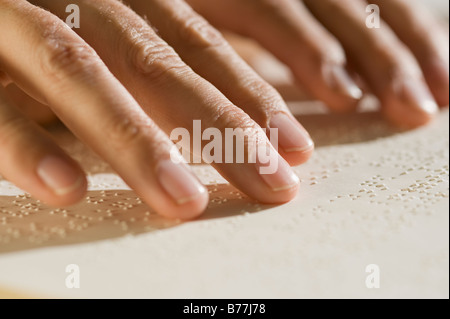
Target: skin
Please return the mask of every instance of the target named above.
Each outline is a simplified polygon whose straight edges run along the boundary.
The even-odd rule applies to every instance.
[[[173,151],[173,144],[167,135],[179,126],[191,130],[193,121],[201,118],[203,127],[246,129],[250,137],[248,143],[271,146],[261,128],[279,128],[280,148],[272,153],[278,160],[278,171],[269,178],[258,173],[258,164],[212,164],[234,186],[257,200],[272,204],[287,202],[296,196],[300,184],[289,167],[307,162],[313,151],[313,144],[304,128],[295,120],[278,92],[256,74],[238,55],[215,28],[223,29],[256,39],[290,68],[298,81],[309,94],[325,102],[332,110],[342,112],[353,110],[363,95],[352,76],[355,72],[366,87],[378,97],[387,119],[400,126],[415,127],[428,123],[437,112],[437,105],[448,106],[448,39],[431,17],[410,0],[376,0],[386,20],[381,29],[367,29],[365,4],[362,0],[322,1],[272,0],[126,0],[127,6],[116,0],[34,0],[0,0],[0,37],[8,46],[0,46],[0,173],[35,197],[52,205],[61,206],[74,204],[84,196],[87,185],[84,174],[78,165],[53,142],[49,136],[19,110],[31,105],[49,107],[64,124],[109,163],[120,175],[155,211],[169,218],[193,219],[203,212],[208,202],[207,193],[185,165],[177,166],[178,182],[165,168]],[[42,168],[43,163],[65,169],[58,186],[78,177],[72,187],[54,189],[55,177],[49,185]],[[71,30],[62,21],[67,15],[65,7],[75,2],[81,9],[81,28]],[[184,193],[190,184],[188,197],[170,193],[172,188]],[[42,116],[47,122],[52,115]],[[22,156],[24,148],[30,154]],[[303,144],[292,146],[301,140]]]

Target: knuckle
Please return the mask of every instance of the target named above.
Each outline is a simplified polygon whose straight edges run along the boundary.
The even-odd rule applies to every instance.
[[[227,129],[233,129],[238,128],[251,133],[249,134],[255,137],[258,132],[259,127],[257,123],[250,118],[244,111],[239,108],[235,106],[231,105],[232,106],[225,106],[219,109],[217,114],[213,122],[214,126],[218,128]]]
[[[176,52],[163,41],[152,39],[142,35],[132,41],[129,51],[131,67],[138,73],[143,74],[148,78],[155,81],[158,81],[171,72],[186,70],[187,66],[183,62]]]
[[[46,75],[57,79],[61,77],[61,73],[64,75],[68,75],[82,74],[90,69],[95,64],[100,65],[102,61],[93,49],[80,38],[61,20],[43,9],[34,6],[28,10],[37,31],[36,34],[38,38],[36,45],[35,52],[41,68]]]
[[[101,63],[101,60],[94,50],[87,43],[80,39],[61,21],[57,18],[42,12],[38,12],[42,28],[38,51],[41,55],[39,60],[43,62],[43,69],[51,73],[67,72],[72,73],[82,72],[96,64]]]
[[[87,44],[82,43],[78,44],[70,44],[66,43],[64,44],[60,44],[55,48],[54,48],[50,54],[49,61],[52,66],[54,66],[59,70],[65,70],[71,72],[81,72],[91,67],[97,63],[99,59],[94,50],[90,48]]]
[[[56,75],[62,72],[67,75],[82,74],[89,72],[96,66],[101,65],[101,60],[93,49],[87,44],[81,41],[75,41],[72,39],[61,39],[56,40],[52,37],[46,38],[45,55],[45,59],[41,59],[43,62],[43,69],[52,75]]]

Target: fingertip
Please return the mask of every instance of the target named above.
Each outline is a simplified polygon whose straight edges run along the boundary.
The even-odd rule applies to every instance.
[[[284,112],[280,112],[272,115],[269,126],[270,128],[270,140],[273,146],[286,153],[298,154],[307,152],[314,148],[314,143],[306,129],[290,114]],[[276,138],[273,137],[274,133],[276,133]]]
[[[169,219],[177,219],[186,221],[195,219],[201,216],[205,211],[208,205],[209,201],[209,197],[208,193],[205,188],[205,191],[203,191],[196,197],[188,201],[181,204],[175,205],[171,207],[164,211],[160,211],[161,215]]]
[[[208,192],[204,185],[200,182],[185,162],[177,159],[162,160],[158,165],[156,170],[160,185],[166,194],[168,201],[157,211],[162,215],[171,219],[178,219],[187,220],[195,218],[201,215],[204,211],[208,203]]]
[[[298,192],[300,181],[298,177],[292,169],[287,161],[277,152],[273,148],[269,148],[268,153],[265,151],[258,154],[258,160],[256,166],[257,171],[260,177],[266,186],[264,192],[260,192],[256,194],[256,199],[262,203],[275,204],[285,203],[290,201],[295,197]],[[268,154],[265,163],[261,162],[263,154]]]
[[[431,91],[436,100],[437,104],[441,107],[445,107],[449,105],[449,82],[450,84],[449,75],[449,68],[448,63],[442,61],[438,59],[435,59],[428,63],[424,68],[424,73],[427,81],[429,85]]]
[[[356,81],[352,78],[344,66],[336,65],[323,67],[323,79],[329,92],[325,92],[320,96],[333,112],[340,113],[347,113],[355,111],[364,94],[361,88],[357,85]]]
[[[80,177],[76,184],[71,190],[63,193],[56,193],[52,190],[47,189],[40,192],[39,196],[36,196],[36,198],[42,200],[46,204],[53,207],[69,207],[77,204],[85,198],[88,188],[88,183],[86,178],[84,175],[80,175]]]
[[[382,102],[384,113],[389,121],[400,128],[410,129],[422,126],[428,123],[436,116],[440,109],[428,88],[422,79],[417,79],[409,77],[397,82],[392,85],[392,91],[386,94]]]
[[[404,129],[413,129],[418,127],[423,126],[431,122],[435,117],[436,112],[428,112],[415,106],[397,99],[392,99],[383,103],[384,105],[383,112],[387,120],[395,126]]]
[[[263,204],[274,205],[284,204],[289,202],[296,198],[298,194],[300,187],[299,181],[298,183],[291,185],[285,187],[281,189],[271,189],[269,195],[264,196],[262,194],[256,198],[257,200]]]

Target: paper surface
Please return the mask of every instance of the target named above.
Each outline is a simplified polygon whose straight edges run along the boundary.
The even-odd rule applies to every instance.
[[[209,187],[211,194],[210,208],[202,220],[183,224],[159,218],[140,201],[106,165],[69,136],[59,139],[91,174],[88,198],[79,206],[65,210],[52,210],[29,198],[7,181],[0,181],[0,287],[11,288],[31,295],[57,297],[119,297],[188,298],[245,297],[249,298],[350,297],[448,297],[449,205],[448,152],[448,112],[446,111],[431,125],[414,131],[396,132],[389,128],[377,113],[365,113],[350,115],[306,115],[301,117],[318,145],[317,152],[309,163],[295,169],[303,182],[298,198],[289,204],[277,207],[265,207],[251,201],[231,187],[209,166],[195,166],[194,170]],[[381,289],[367,289],[366,284],[366,266],[376,264],[380,269]],[[67,289],[65,282],[69,263],[80,267],[80,289]]]

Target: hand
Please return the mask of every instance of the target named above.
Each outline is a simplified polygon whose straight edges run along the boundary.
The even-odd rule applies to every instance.
[[[280,153],[291,164],[302,164],[312,153],[313,145],[306,131],[295,121],[277,92],[258,77],[236,54],[216,30],[180,0],[129,1],[134,9],[147,17],[158,33],[131,11],[116,1],[76,1],[82,12],[82,28],[76,30],[79,37],[51,15],[24,2],[2,0],[0,6],[7,8],[1,12],[6,37],[14,46],[0,49],[0,69],[5,83],[11,80],[32,96],[49,105],[66,125],[104,157],[135,190],[158,212],[169,217],[191,218],[201,213],[207,202],[205,190],[183,165],[176,166],[168,160],[173,145],[152,120],[167,133],[177,127],[192,128],[193,119],[202,119],[205,127],[230,128],[244,128],[258,136],[261,127],[279,128]],[[292,68],[300,83],[335,110],[353,109],[363,93],[346,72],[346,59],[340,44],[316,22],[298,1],[279,1],[199,0],[190,2],[195,8],[218,26],[256,38]],[[319,19],[323,11],[322,23],[328,25],[347,50],[356,69],[380,99],[389,118],[400,125],[417,126],[429,121],[437,109],[427,89],[417,62],[387,27],[371,32],[362,25],[362,2],[348,1],[336,2],[325,0],[315,10],[314,1],[306,2]],[[38,197],[56,205],[72,203],[82,196],[86,181],[79,182],[80,169],[48,139],[41,137],[4,99],[4,115],[5,133],[0,136],[23,136],[19,141],[4,143],[5,164],[0,169],[9,178]],[[277,174],[259,175],[254,164],[215,164],[216,169],[232,183],[251,196],[264,202],[277,203],[292,200],[298,189],[298,180],[281,157]],[[419,47],[430,53],[427,58],[434,69],[426,78],[440,104],[448,104],[448,70],[440,65],[448,65],[439,45],[420,35],[426,20],[422,20],[411,42],[423,39]],[[66,14],[64,8],[73,1],[49,1],[32,1],[62,17]],[[25,148],[38,151],[24,163],[11,158]],[[357,43],[332,21],[346,21],[358,37]],[[383,4],[381,9],[406,14],[418,13],[413,7],[406,6],[396,11],[388,4]],[[79,188],[63,186],[69,179],[69,166]],[[22,61],[33,61],[31,69],[20,65]],[[29,135],[19,132],[18,128],[28,127]],[[158,35],[176,49],[176,53]],[[28,25],[19,32],[19,25]],[[36,58],[33,49],[40,53]]]
[[[270,145],[261,127],[279,128],[280,153],[272,152],[278,164],[275,174],[260,174],[261,163],[225,164],[214,164],[215,168],[232,183],[252,197],[266,203],[281,203],[291,200],[298,192],[299,180],[288,165],[306,162],[313,150],[313,143],[305,130],[293,117],[277,92],[254,73],[236,54],[217,31],[209,25],[184,2],[173,0],[156,0],[147,2],[163,16],[150,22],[156,26],[160,34],[173,34],[173,41],[179,41],[177,50],[183,59],[139,16],[117,0],[87,1],[48,1],[0,0],[0,76],[3,87],[12,82],[33,98],[50,107],[61,120],[83,141],[101,155],[146,202],[159,213],[167,217],[188,219],[200,215],[208,204],[208,193],[184,164],[177,164],[170,159],[174,146],[166,134],[179,126],[192,130],[194,120],[202,119],[202,127],[245,129],[251,138],[264,135],[264,139],[249,138],[248,144]],[[0,88],[0,173],[37,198],[53,205],[60,206],[73,204],[84,196],[87,182],[81,168],[39,128],[20,113],[7,97],[5,89]],[[81,28],[73,31],[55,16],[66,17],[65,8],[72,3],[78,4],[81,11]],[[200,77],[183,60],[204,77]],[[46,7],[51,13],[34,5]]]
[[[357,78],[363,81],[365,87],[379,98],[383,111],[387,118],[399,126],[414,127],[425,124],[430,121],[438,110],[436,103],[441,106],[447,106],[449,102],[449,46],[448,35],[435,19],[415,1],[407,0],[377,0],[369,2],[379,6],[383,21],[379,29],[369,29],[366,25],[366,20],[369,15],[366,11],[367,1],[359,0],[187,0],[195,10],[201,14],[217,27],[255,39],[291,69],[297,80],[310,95],[324,102],[334,111],[346,111],[354,109],[362,95],[361,90],[353,79],[356,72]],[[141,3],[142,10],[151,18],[152,11],[144,5],[145,1],[135,1]]]

